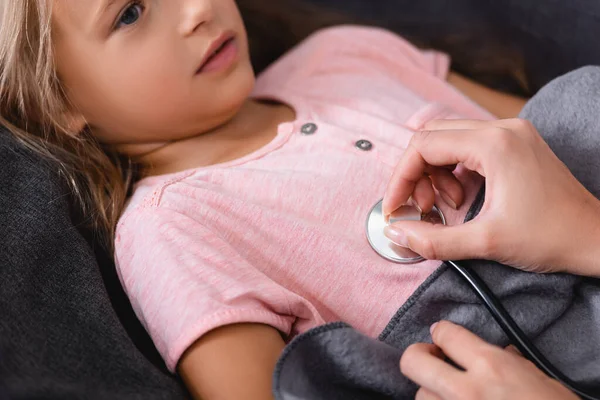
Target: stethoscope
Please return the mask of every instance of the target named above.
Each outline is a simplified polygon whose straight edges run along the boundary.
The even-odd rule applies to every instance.
[[[443,261],[448,265],[452,267],[470,286],[474,290],[513,344],[524,356],[550,377],[556,380],[583,399],[596,400],[600,399],[577,388],[575,383],[562,373],[544,357],[513,319],[490,289],[472,269],[453,261]],[[408,249],[396,245],[384,235],[384,227],[398,221],[415,220],[420,220],[435,224],[446,224],[446,220],[441,210],[435,205],[430,213],[424,214],[416,207],[408,205],[400,207],[389,216],[384,216],[381,200],[370,210],[366,223],[366,236],[372,248],[382,257],[393,262],[404,264],[412,264],[424,261],[424,258]]]

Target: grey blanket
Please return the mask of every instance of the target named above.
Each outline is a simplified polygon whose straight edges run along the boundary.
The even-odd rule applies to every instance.
[[[366,337],[344,323],[335,323],[316,328],[297,337],[289,344],[280,359],[274,377],[274,394],[279,400],[320,399],[395,399],[414,398],[417,387],[399,372],[399,360],[402,353],[411,343],[430,342],[429,325],[441,319],[451,320],[468,328],[489,342],[504,346],[510,342],[467,284],[449,267],[441,265],[398,311],[377,340]],[[569,377],[590,391],[600,393],[600,280],[560,274],[540,275],[522,272],[493,262],[475,260],[463,263],[471,266],[492,289],[515,320],[547,358]],[[555,152],[574,174],[596,197],[600,197],[600,67],[585,67],[555,80],[540,91],[525,107],[521,116],[532,121]],[[473,218],[481,207],[483,191],[472,206],[467,219]]]

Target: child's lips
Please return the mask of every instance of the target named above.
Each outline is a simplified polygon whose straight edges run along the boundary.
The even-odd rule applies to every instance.
[[[212,42],[208,49],[205,53],[199,67],[196,71],[196,75],[206,71],[208,65],[212,64],[222,56],[229,48],[233,44],[235,37],[234,32],[225,32],[219,36],[216,40]]]

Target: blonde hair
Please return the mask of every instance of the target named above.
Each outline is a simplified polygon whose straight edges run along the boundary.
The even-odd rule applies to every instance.
[[[113,249],[114,231],[135,174],[130,160],[126,160],[102,147],[93,137],[88,130],[74,131],[69,120],[72,109],[55,69],[52,41],[52,0],[0,0],[0,123],[30,150],[56,165],[69,186],[84,221],[109,250]],[[274,4],[269,0],[237,0],[238,5],[249,26],[250,41],[255,48],[253,59],[261,69],[308,34],[321,27],[342,22],[334,17],[327,23],[310,25],[305,22],[316,18],[289,18],[284,20],[297,21],[294,30],[285,24],[280,16],[285,14],[296,15],[298,10],[305,12],[297,15],[320,15],[315,10],[307,8],[301,3],[291,0],[272,11]],[[263,28],[265,18],[287,28],[284,40]],[[293,12],[290,5],[297,5]]]
[[[131,176],[130,168],[123,168],[123,161],[119,157],[104,150],[88,131],[74,131],[69,120],[72,109],[58,78],[55,67],[52,42],[52,0],[0,0],[0,124],[7,128],[19,141],[32,151],[57,166],[79,207],[81,222],[92,229],[104,245],[111,249],[116,224],[124,205]]]

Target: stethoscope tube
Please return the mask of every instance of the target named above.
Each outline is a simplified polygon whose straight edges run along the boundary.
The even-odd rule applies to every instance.
[[[485,283],[473,270],[454,261],[444,261],[447,265],[451,266],[469,285],[473,289],[513,344],[521,353],[547,375],[559,382],[574,393],[586,400],[600,400],[600,397],[595,397],[578,388],[575,383],[562,373],[546,359],[508,313],[499,300]],[[369,244],[378,254],[384,258],[397,263],[415,263],[424,259],[414,253],[408,254],[397,246],[391,246],[389,240],[384,234],[384,228],[392,222],[384,216],[382,206],[382,199],[369,212],[366,223],[366,234]],[[412,219],[414,212],[408,212],[404,207],[402,212],[394,217],[399,221]],[[440,209],[435,207],[431,214],[438,214],[441,223],[445,225],[445,217]]]
[[[491,314],[509,338],[513,345],[528,359],[547,375],[559,382],[568,389],[583,399],[590,400],[600,400],[600,398],[590,394],[576,387],[576,384],[552,365],[541,353],[527,336],[520,328],[488,286],[484,282],[471,268],[461,265],[454,261],[445,261],[445,263],[451,266],[465,280],[481,299]]]

